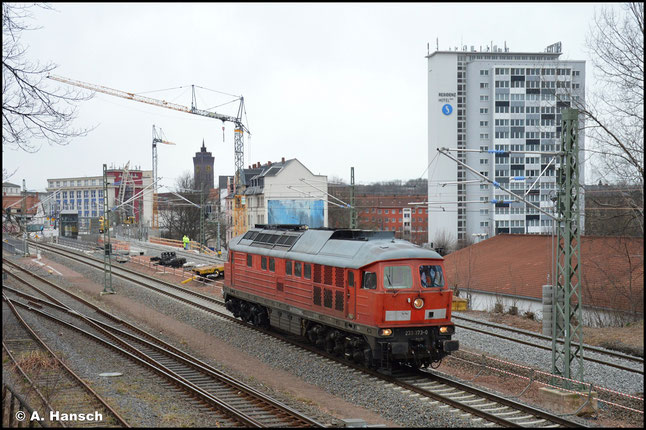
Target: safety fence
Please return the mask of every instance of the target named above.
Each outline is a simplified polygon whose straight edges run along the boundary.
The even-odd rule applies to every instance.
[[[150,237],[149,239],[149,243],[171,246],[180,248],[184,248],[183,241],[179,240],[162,238]],[[194,241],[189,241],[189,250],[196,250],[200,252],[200,253],[217,256],[218,253],[205,246]]]
[[[621,411],[636,414],[642,421],[644,413],[643,406],[644,399],[640,397],[599,386],[566,378],[526,366],[485,355],[463,350],[459,354],[471,355],[476,358],[481,369],[471,381],[475,380],[483,373],[485,369],[526,381],[527,385],[516,397],[520,397],[526,393],[533,384],[549,387],[563,391],[587,396],[586,401],[575,414],[592,401],[592,392],[596,391],[599,397],[595,400],[599,403],[616,408]],[[574,386],[584,386],[582,390],[577,391],[564,388],[567,384]],[[452,354],[450,358],[473,365],[472,361],[463,359]],[[555,383],[556,380],[562,380],[562,384]],[[496,363],[500,367],[493,367]],[[603,394],[604,398],[599,398]],[[640,405],[642,409],[637,409]]]
[[[2,428],[10,428],[27,426],[31,428],[37,425],[40,427],[47,427],[39,420],[31,420],[34,411],[28,404],[23,397],[16,393],[10,386],[3,382],[2,387]]]
[[[191,281],[192,280],[206,285],[208,283],[205,279],[201,277],[189,270],[183,267],[181,268],[169,267],[157,264],[149,259],[145,257],[137,256],[131,256],[130,261],[140,265],[145,266],[151,269],[156,269],[160,271],[156,273],[168,274],[172,274],[184,278],[181,282],[183,284]]]
[[[126,253],[130,251],[130,242],[118,240],[116,239],[110,239],[110,243],[112,250],[113,254],[116,251],[122,252],[126,252]],[[104,248],[104,242],[102,237],[99,237],[98,242],[100,248]]]

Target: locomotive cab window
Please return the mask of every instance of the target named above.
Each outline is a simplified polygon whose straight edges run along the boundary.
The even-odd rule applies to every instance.
[[[411,268],[408,266],[386,266],[384,269],[384,288],[389,289],[405,289],[412,288],[413,285]]]
[[[354,272],[352,271],[348,271],[348,286],[350,287],[354,287]]]
[[[441,266],[435,265],[422,265],[419,267],[420,275],[421,286],[425,288],[436,287],[444,287],[444,279],[442,270]]]
[[[305,263],[304,266],[304,278],[307,279],[311,279],[311,264]]]
[[[362,289],[376,289],[377,283],[377,278],[376,273],[370,272],[365,272],[363,276],[363,280]]]
[[[275,259],[270,257],[269,260],[269,269],[271,272],[275,272]]]
[[[267,257],[263,256],[261,258],[261,268],[262,270],[266,270],[267,268]]]
[[[252,254],[247,254],[247,265],[248,267],[252,267],[253,258]]]

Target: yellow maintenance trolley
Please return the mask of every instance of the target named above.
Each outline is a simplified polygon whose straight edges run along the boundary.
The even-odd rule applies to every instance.
[[[224,276],[224,264],[214,264],[212,265],[205,265],[191,268],[191,271],[201,277],[208,279],[217,279]]]

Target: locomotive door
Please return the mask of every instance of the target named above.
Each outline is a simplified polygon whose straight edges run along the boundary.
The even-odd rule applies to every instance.
[[[356,318],[356,293],[357,283],[356,279],[357,275],[353,270],[348,270],[345,287],[345,295],[346,299],[345,314],[346,318],[353,320],[357,319]]]

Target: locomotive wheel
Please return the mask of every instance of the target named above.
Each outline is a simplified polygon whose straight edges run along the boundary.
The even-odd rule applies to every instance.
[[[258,327],[267,328],[269,325],[269,319],[266,308],[262,307],[258,307],[256,312],[254,313],[253,318],[253,324]]]
[[[240,301],[234,298],[228,298],[226,302],[226,309],[230,311],[233,315],[233,316],[237,318],[240,317]]]
[[[338,344],[338,339],[342,337],[341,333],[337,330],[331,330],[328,334],[326,338],[325,345],[325,351],[331,354],[338,355],[339,353],[337,346]]]
[[[314,324],[308,328],[306,335],[308,339],[312,344],[316,345],[318,341],[319,337],[319,333],[323,330],[322,326],[318,324]]]
[[[249,323],[254,323],[255,317],[259,310],[257,306],[253,304],[249,305],[249,310],[244,320]]]
[[[367,367],[371,368],[374,367],[372,352],[369,346],[366,345],[363,351],[363,364]]]
[[[243,301],[240,305],[240,317],[243,321],[247,322],[250,320],[251,316],[251,308],[249,304],[249,303]]]

